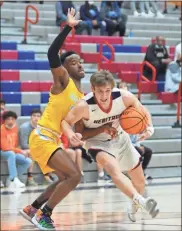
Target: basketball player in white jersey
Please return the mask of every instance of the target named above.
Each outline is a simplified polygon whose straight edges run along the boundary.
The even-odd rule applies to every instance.
[[[81,132],[83,140],[86,140],[86,145],[90,154],[107,172],[111,176],[114,183],[120,190],[132,200],[132,205],[128,213],[130,219],[134,222],[136,221],[135,215],[139,207],[143,208],[154,218],[158,213],[157,202],[153,199],[149,198],[145,198],[142,196],[144,193],[145,181],[142,168],[140,162],[140,156],[132,144],[129,135],[124,131],[122,129],[119,122],[120,115],[128,107],[132,106],[140,110],[144,110],[148,117],[149,122],[148,127],[144,133],[139,136],[141,140],[145,139],[151,136],[154,131],[150,114],[141,104],[133,94],[121,89],[114,88],[114,79],[111,73],[107,71],[100,71],[92,75],[90,80],[92,89],[92,92],[88,94],[72,108],[62,122],[62,127],[65,135],[69,138],[70,142],[73,146],[78,146],[84,144],[80,137]],[[122,173],[120,173],[126,171],[130,177],[131,181]],[[76,123],[76,131],[77,133],[73,132],[72,127]]]

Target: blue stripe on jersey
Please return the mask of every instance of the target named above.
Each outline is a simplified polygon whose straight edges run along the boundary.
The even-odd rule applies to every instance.
[[[94,97],[92,96],[90,99],[86,100],[86,101],[88,105],[92,105],[96,104]]]
[[[112,94],[112,98],[113,100],[119,98],[121,95],[120,91],[113,91]]]

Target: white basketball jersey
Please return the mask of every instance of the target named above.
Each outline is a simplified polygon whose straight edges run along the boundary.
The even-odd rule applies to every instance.
[[[97,128],[104,125],[108,123],[112,123],[112,127],[116,128],[119,134],[122,130],[122,129],[120,125],[119,120],[121,114],[126,108],[123,102],[122,97],[122,90],[118,89],[119,88],[114,88],[112,91],[112,102],[111,106],[108,111],[104,111],[96,102],[94,96],[92,92],[88,94],[84,97],[83,98],[87,103],[89,107],[89,120],[83,120],[83,122],[86,128]],[[88,142],[92,140],[97,140],[106,141],[111,139],[111,136],[105,133],[101,133],[101,134],[87,140]]]

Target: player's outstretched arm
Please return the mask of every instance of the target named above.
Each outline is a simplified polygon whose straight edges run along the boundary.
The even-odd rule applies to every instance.
[[[153,135],[154,131],[153,125],[152,122],[152,118],[150,113],[140,102],[133,94],[127,91],[123,90],[121,90],[122,98],[124,103],[127,108],[131,106],[132,106],[138,109],[139,110],[143,110],[146,115],[147,115],[148,121],[148,127],[144,133],[139,136],[139,140],[143,140],[147,138],[148,138]]]
[[[75,146],[83,145],[83,142],[81,141],[82,135],[79,133],[75,133],[72,128],[74,124],[78,121],[82,119],[88,119],[89,117],[89,111],[87,103],[83,100],[80,100],[68,113],[67,115],[61,123],[62,130],[63,132],[67,137],[72,145]]]
[[[59,54],[58,54],[67,36],[73,27],[77,25],[77,24],[81,21],[76,19],[77,17],[77,15],[75,15],[75,11],[72,7],[71,9],[68,9],[67,20],[67,24],[62,31],[55,39],[49,48],[47,56],[48,56],[49,63],[53,76],[54,80],[54,84],[61,87],[63,89],[67,86],[69,78],[69,76],[67,70],[62,66],[60,61]]]

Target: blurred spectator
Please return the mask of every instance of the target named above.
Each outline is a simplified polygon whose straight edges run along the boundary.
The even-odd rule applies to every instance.
[[[125,1],[117,1],[119,7],[122,8],[123,2]]]
[[[16,124],[17,117],[16,113],[11,111],[6,111],[3,115],[4,124],[1,125],[1,141],[0,154],[2,159],[7,160],[8,164],[9,176],[9,188],[18,188],[25,187],[25,184],[20,181],[17,176],[27,172],[27,170],[30,166],[32,164],[32,160],[28,157],[28,152],[18,148],[18,128]]]
[[[107,31],[109,36],[112,36],[115,32],[119,31],[119,35],[122,36],[126,35],[125,34],[126,28],[126,23],[123,19],[122,16],[121,11],[116,1],[102,1],[101,5],[100,14],[101,20],[106,22],[106,31]]]
[[[149,0],[150,1],[145,0],[144,3],[149,16],[151,17],[155,16],[159,18],[164,18],[164,15],[161,13],[157,3],[157,1]],[[152,7],[153,13],[150,9],[150,5]]]
[[[157,17],[162,18],[165,16],[161,13],[157,4],[156,1],[152,1],[148,0],[142,1],[137,0],[129,2],[131,3],[131,8],[133,12],[134,16],[139,16],[150,17],[154,17],[155,15],[155,13]],[[141,13],[138,13],[136,4],[138,3],[139,4],[140,12]],[[152,8],[153,9],[154,13],[151,11],[150,4]],[[145,10],[146,7],[146,12]]]
[[[131,6],[131,9],[133,13],[134,16],[146,16],[145,12],[144,3],[145,2],[141,1],[135,0],[136,1],[132,1],[130,2]],[[137,4],[136,6],[137,2],[139,4],[140,12],[141,13],[138,13],[137,8]]]
[[[36,128],[38,121],[40,118],[42,114],[42,112],[38,109],[33,109],[31,113],[31,116],[30,121],[28,121],[22,124],[19,129],[19,142],[21,149],[27,152],[29,157],[31,157],[31,155],[29,147],[29,138],[30,134],[34,128]],[[27,186],[34,186],[38,184],[34,181],[32,174],[33,168],[33,163],[28,170],[28,173]],[[53,182],[54,178],[55,177],[50,174],[49,173],[44,175],[44,184],[49,184]]]
[[[6,110],[5,107],[5,101],[1,99],[0,100],[0,114],[1,112],[0,124],[4,123],[3,122],[3,115]]]
[[[99,12],[97,6],[95,6],[93,1],[85,1],[85,4],[80,7],[80,19],[87,23],[88,27],[88,34],[91,35],[92,33],[92,29],[101,29],[101,35],[104,35],[105,28],[106,24],[105,21],[101,21],[100,18]]]
[[[124,90],[128,90],[129,88],[129,84],[128,84],[125,82],[121,80],[121,81],[117,83],[117,88],[119,88]]]
[[[182,81],[181,76],[182,57],[181,53],[181,43],[177,45],[176,48],[175,54],[174,61],[169,64],[166,74],[165,87],[165,92],[170,92],[174,93],[178,91],[180,82]]]
[[[169,55],[166,47],[164,43],[164,39],[162,36],[158,36],[156,37],[156,41],[155,43],[148,46],[147,51],[145,56],[144,61],[147,61],[151,64],[156,68],[156,80],[160,81],[164,81],[165,79],[166,72],[168,65],[171,61],[171,60],[169,57]],[[152,79],[152,73],[151,69],[146,66],[144,66],[144,70],[143,75],[150,80]]]
[[[61,24],[66,22],[67,21],[67,17],[68,9],[71,8],[75,8],[73,3],[71,2],[73,1],[57,1],[56,4],[56,24],[57,26],[61,26]],[[89,32],[89,28],[86,22],[83,21],[79,23],[80,24],[75,27],[75,33],[78,34],[82,34],[83,31],[86,30],[88,34]]]
[[[19,129],[19,144],[21,149],[27,151],[29,157],[31,158],[29,146],[28,142],[29,138],[29,136],[31,132],[37,125],[38,120],[39,120],[41,115],[41,111],[38,109],[34,109],[31,114],[31,120],[26,122],[22,124],[21,125]],[[34,181],[32,171],[33,173],[33,164],[35,163],[32,163],[28,170],[27,186],[37,186],[37,183]]]

